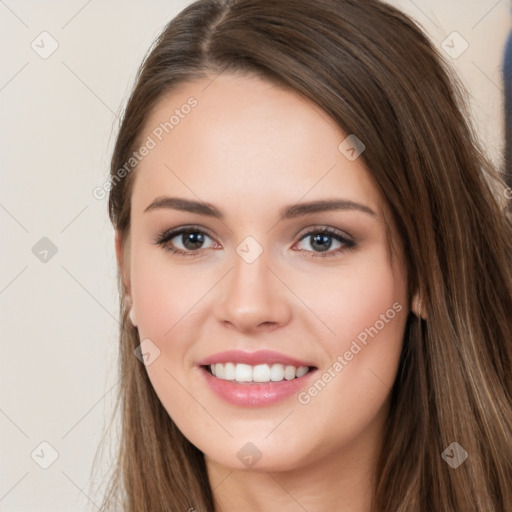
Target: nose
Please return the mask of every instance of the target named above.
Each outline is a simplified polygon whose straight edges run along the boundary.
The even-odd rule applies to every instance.
[[[276,276],[277,272],[269,266],[269,262],[265,251],[255,261],[249,263],[235,253],[234,258],[234,266],[223,281],[219,298],[215,308],[215,313],[218,320],[226,326],[247,333],[262,331],[271,331],[287,324],[290,320],[292,312],[289,295],[286,294],[287,290],[281,279]]]

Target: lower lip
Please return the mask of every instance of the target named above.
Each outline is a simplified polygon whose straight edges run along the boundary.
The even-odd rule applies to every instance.
[[[287,398],[299,392],[308,382],[310,378],[316,371],[316,369],[309,372],[304,376],[287,381],[285,380],[276,382],[260,383],[239,383],[214,377],[210,372],[203,367],[200,369],[205,378],[208,385],[216,395],[225,401],[233,405],[247,407],[260,407],[274,404]]]

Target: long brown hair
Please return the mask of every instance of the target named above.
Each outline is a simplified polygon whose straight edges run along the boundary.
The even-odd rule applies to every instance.
[[[392,392],[392,404],[378,469],[373,508],[374,512],[511,512],[512,504],[512,230],[496,193],[504,194],[503,180],[483,153],[471,124],[463,87],[418,26],[400,11],[377,0],[199,0],[186,8],[165,27],[141,65],[121,123],[111,163],[110,219],[124,242],[129,234],[131,190],[136,169],[120,172],[141,141],[143,126],[156,103],[183,83],[225,72],[253,73],[306,95],[334,119],[346,133],[354,134],[367,146],[362,157],[391,209],[405,252],[410,297],[419,290],[427,320],[409,314],[399,370]],[[121,434],[119,456],[102,510],[115,510],[116,502],[124,512],[186,511],[213,512],[213,499],[202,453],[182,435],[157,398],[144,367],[133,354],[140,341],[137,330],[130,324],[124,298],[126,293],[120,267],[118,274],[120,300],[120,392]],[[455,441],[470,455],[456,470],[440,454]]]

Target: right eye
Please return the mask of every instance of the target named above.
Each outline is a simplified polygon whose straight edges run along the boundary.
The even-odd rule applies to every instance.
[[[166,250],[174,254],[185,256],[196,256],[204,251],[200,249],[207,249],[213,247],[202,247],[208,238],[213,241],[206,231],[195,227],[181,227],[161,233],[157,238],[154,243],[161,246]]]

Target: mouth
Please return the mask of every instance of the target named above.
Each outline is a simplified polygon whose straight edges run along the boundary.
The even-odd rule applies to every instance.
[[[267,384],[273,382],[291,381],[301,378],[317,369],[315,366],[297,366],[274,363],[275,364],[268,363],[252,365],[242,363],[227,362],[205,365],[200,366],[213,377],[222,380],[230,381],[236,384]]]
[[[309,385],[318,369],[311,361],[298,359],[292,356],[270,350],[261,350],[254,352],[250,352],[238,350],[228,350],[208,357],[197,363],[206,385],[215,395],[223,401],[239,407],[263,407],[272,405],[291,398],[302,389]]]

